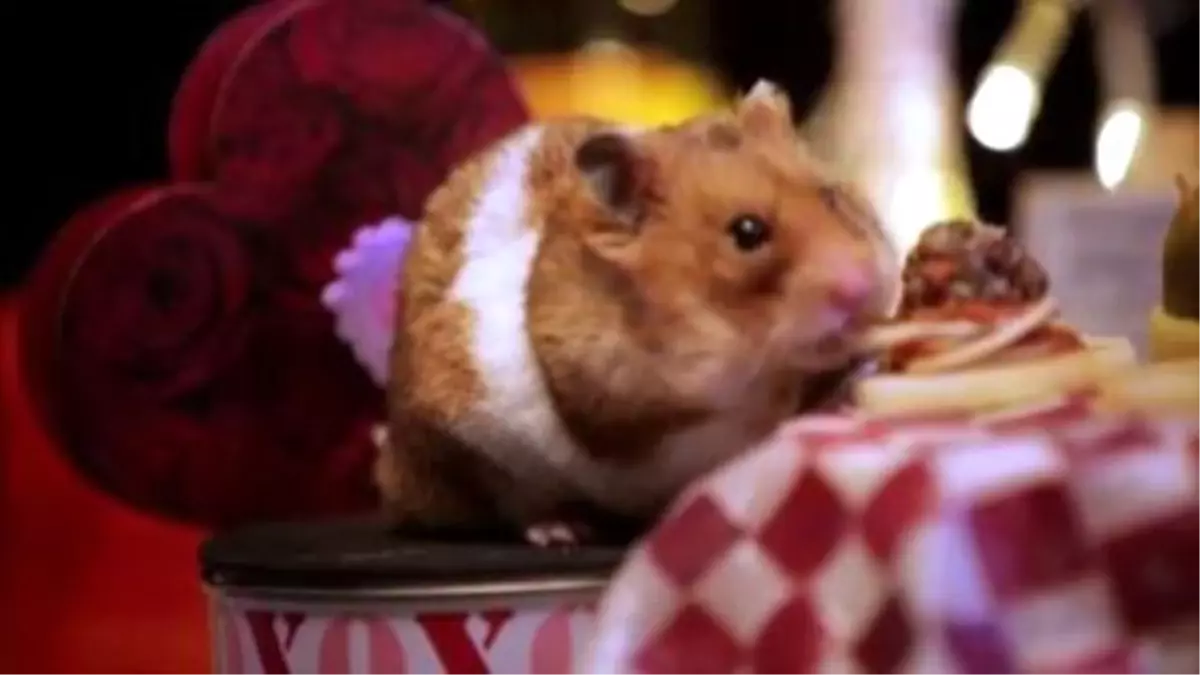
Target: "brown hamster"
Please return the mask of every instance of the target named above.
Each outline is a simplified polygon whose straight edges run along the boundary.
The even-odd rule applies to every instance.
[[[763,81],[732,108],[670,127],[634,130],[587,118],[528,125],[456,170],[431,197],[404,262],[389,395],[390,443],[384,443],[375,472],[386,512],[398,526],[428,527],[446,534],[510,527],[538,543],[584,539],[606,515],[636,523],[654,517],[687,482],[763,438],[796,409],[809,377],[846,364],[856,328],[886,313],[896,294],[898,259],[865,203],[828,178],[800,148],[786,95]]]

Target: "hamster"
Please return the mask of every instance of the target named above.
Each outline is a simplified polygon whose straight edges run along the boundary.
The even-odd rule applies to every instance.
[[[760,82],[730,108],[671,126],[635,129],[584,117],[528,124],[455,170],[431,197],[404,260],[388,393],[389,431],[374,470],[386,514],[395,526],[442,534],[503,532],[542,545],[628,538],[657,515],[686,483],[761,440],[796,410],[810,380],[850,362],[855,331],[886,314],[898,293],[899,258],[866,203],[826,174],[799,144],[787,96],[770,82]]]

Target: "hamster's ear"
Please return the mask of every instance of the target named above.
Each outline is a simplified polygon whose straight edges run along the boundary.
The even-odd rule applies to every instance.
[[[585,236],[586,247],[600,260],[620,268],[626,268],[631,264],[646,210],[650,177],[649,159],[637,140],[626,134],[616,131],[604,131],[587,138],[579,147],[575,155],[575,164],[589,189],[604,210],[605,216]]]
[[[766,80],[759,80],[739,102],[736,109],[737,118],[747,133],[754,135],[784,135],[789,136],[794,134],[794,126],[790,101],[786,93],[778,85]]]
[[[616,221],[636,231],[643,212],[647,173],[646,158],[634,139],[625,134],[614,131],[603,131],[595,134],[586,139],[578,148],[575,155],[575,164],[596,198],[609,211]]]

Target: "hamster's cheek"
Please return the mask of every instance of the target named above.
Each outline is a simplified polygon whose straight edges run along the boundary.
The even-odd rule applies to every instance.
[[[900,255],[885,234],[881,234],[872,241],[873,247],[872,252],[876,270],[877,298],[871,307],[876,316],[891,316],[899,306],[902,288],[901,276],[903,268],[903,264]]]

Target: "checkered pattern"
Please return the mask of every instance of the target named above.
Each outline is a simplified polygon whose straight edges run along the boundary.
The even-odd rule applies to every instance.
[[[1083,401],[1068,401],[984,418],[864,418],[829,416],[805,418],[782,428],[772,441],[690,487],[620,570],[602,604],[595,638],[582,665],[583,672],[698,673],[844,672],[937,672],[1084,673],[1197,672],[1198,561],[1197,420],[1099,415]]]

